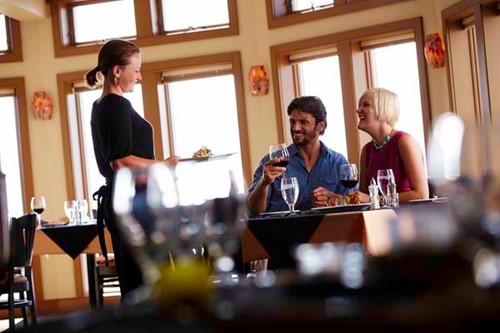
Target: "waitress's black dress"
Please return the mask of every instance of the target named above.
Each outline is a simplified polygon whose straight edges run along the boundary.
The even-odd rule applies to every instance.
[[[92,110],[91,121],[92,136],[95,156],[100,173],[106,180],[106,184],[93,196],[98,198],[98,220],[104,221],[111,235],[116,268],[119,276],[121,293],[122,297],[142,284],[142,276],[139,268],[131,254],[119,228],[112,204],[112,194],[114,179],[114,173],[111,167],[111,162],[118,159],[131,155],[149,159],[154,159],[153,129],[150,123],[140,116],[133,108],[130,102],[124,97],[114,94],[110,94],[98,101],[94,102]]]

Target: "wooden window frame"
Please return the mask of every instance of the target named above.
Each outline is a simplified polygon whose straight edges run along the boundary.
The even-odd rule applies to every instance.
[[[495,10],[498,16],[500,12],[500,2],[491,0],[463,0],[460,2],[452,5],[446,8],[441,12],[445,44],[446,48],[449,101],[452,109],[455,113],[457,109],[457,98],[456,89],[454,85],[453,61],[453,56],[451,42],[451,35],[454,29],[463,24],[464,19],[472,17],[472,23],[474,26],[474,33],[476,50],[473,50],[475,59],[474,60],[475,64],[470,64],[475,68],[472,68],[474,77],[473,81],[475,104],[480,109],[475,111],[480,112],[479,116],[481,129],[480,134],[481,145],[480,149],[482,150],[480,158],[482,175],[491,175],[492,171],[492,162],[490,136],[490,126],[492,122],[492,113],[489,88],[488,75],[487,57],[483,11],[485,6],[495,6]],[[468,38],[472,38],[469,33]]]
[[[243,174],[246,184],[251,184],[252,170],[250,162],[250,152],[244,90],[244,80],[240,52],[231,52],[218,54],[154,62],[143,63],[141,68],[142,82],[141,80],[144,108],[144,116],[151,124],[155,130],[154,135],[155,154],[157,159],[164,159],[160,113],[160,104],[158,86],[163,84],[161,78],[164,71],[221,63],[230,63],[234,77],[238,117]],[[68,110],[67,95],[72,92],[74,84],[83,80],[84,71],[58,74],[57,79],[60,108],[60,116],[64,156],[71,156],[71,146],[68,122]],[[72,158],[66,158],[65,162],[66,184],[68,198],[75,197],[74,171]]]
[[[268,27],[270,29],[274,29],[302,23],[309,22],[334,16],[346,14],[359,11],[402,2],[410,0],[355,0],[354,2],[342,3],[339,5],[325,8],[320,10],[307,12],[296,12],[288,14],[278,15],[274,9],[276,1],[283,2],[283,0],[266,0],[266,7]]]
[[[238,20],[237,15],[236,0],[228,0],[229,20],[229,27],[224,29],[218,29],[197,31],[189,33],[168,35],[163,33],[163,29],[160,26],[161,22],[161,4],[160,0],[134,0],[135,16],[137,35],[132,38],[127,38],[135,43],[139,47],[182,42],[205,39],[237,35],[239,34]],[[96,0],[47,0],[50,4],[55,56],[56,58],[86,54],[97,53],[101,47],[102,43],[88,45],[77,45],[71,41],[71,36],[64,36],[64,34],[69,34],[72,28],[71,15],[71,8],[76,4],[85,2],[92,3]]]
[[[5,15],[6,23],[6,28],[7,38],[8,50],[0,53],[0,63],[21,62],[23,61],[22,47],[21,36],[20,22]]]
[[[397,32],[408,31],[413,32],[417,50],[418,66],[424,129],[425,133],[430,131],[431,117],[427,71],[424,56],[424,39],[422,18],[416,18],[393,22],[342,32],[272,46],[270,50],[273,81],[273,88],[278,137],[279,142],[285,142],[285,131],[288,120],[285,116],[288,103],[297,96],[298,92],[293,66],[289,63],[288,55],[303,50],[336,47],[339,58],[345,126],[349,160],[358,163],[361,149],[361,142],[366,142],[366,136],[357,130],[357,118],[354,111],[357,107],[357,99],[369,86],[370,76],[368,58],[361,49],[360,42],[378,36],[391,35]]]
[[[20,170],[23,198],[23,206],[25,210],[29,210],[31,197],[34,195],[34,188],[31,155],[30,140],[28,122],[28,112],[26,100],[26,93],[24,79],[23,77],[13,77],[0,79],[0,89],[13,89],[16,103],[16,119],[19,144],[19,156],[21,160],[21,170]]]

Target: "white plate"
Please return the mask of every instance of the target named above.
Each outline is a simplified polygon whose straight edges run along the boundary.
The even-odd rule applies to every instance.
[[[409,203],[422,203],[439,202],[447,201],[450,199],[447,197],[440,197],[436,198],[424,199],[419,199],[409,200]]]
[[[267,212],[261,213],[258,215],[262,216],[266,216],[279,215],[289,214],[291,212],[289,211],[277,211],[273,212]],[[296,213],[300,212],[300,210],[294,210],[294,213]]]
[[[229,154],[211,155],[213,156],[201,157],[197,157],[185,158],[179,159],[179,162],[184,162],[188,161],[201,162],[211,160],[225,159],[237,153],[227,153]]]
[[[338,212],[340,211],[345,212],[358,211],[367,210],[371,207],[371,203],[362,203],[360,204],[342,205],[334,206],[318,207],[314,207],[310,210],[315,211],[325,211]]]

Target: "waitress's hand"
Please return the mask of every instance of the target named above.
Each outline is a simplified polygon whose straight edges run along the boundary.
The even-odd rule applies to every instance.
[[[179,157],[174,155],[175,156],[171,156],[164,160],[164,163],[168,165],[169,166],[174,167],[178,164],[179,160]]]

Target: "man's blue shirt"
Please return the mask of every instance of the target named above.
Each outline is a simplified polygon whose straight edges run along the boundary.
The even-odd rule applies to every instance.
[[[339,179],[339,173],[340,165],[348,163],[345,157],[341,154],[330,149],[320,142],[321,146],[320,155],[310,172],[307,171],[305,162],[294,143],[287,147],[290,154],[290,162],[287,167],[284,177],[297,177],[299,185],[299,196],[295,208],[299,210],[308,210],[312,208],[312,193],[316,188],[321,187],[338,194],[345,194],[349,191],[341,185]],[[268,198],[266,210],[267,212],[288,210],[289,209],[282,197],[281,192],[281,178],[277,178],[270,186],[268,194]],[[263,168],[264,164],[269,161],[269,155],[265,155],[261,160],[258,167],[254,173],[253,182],[249,190],[249,193],[253,191],[262,176]]]

